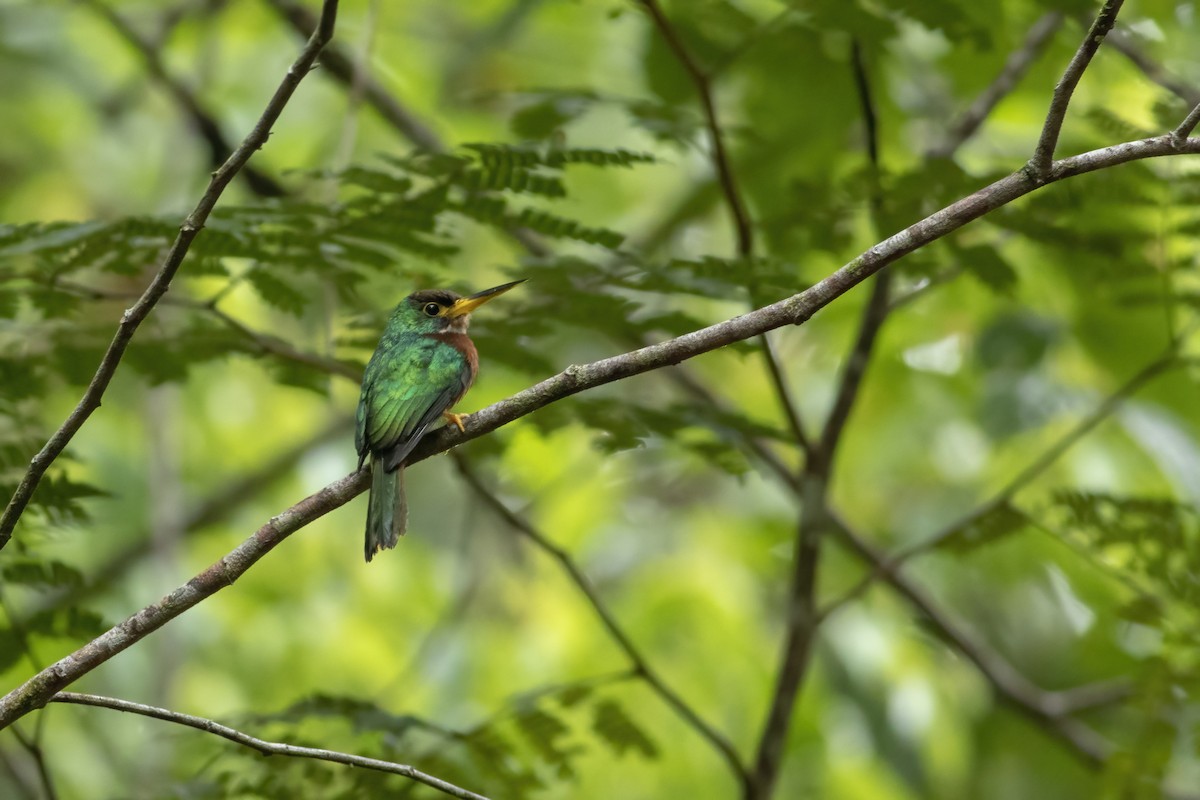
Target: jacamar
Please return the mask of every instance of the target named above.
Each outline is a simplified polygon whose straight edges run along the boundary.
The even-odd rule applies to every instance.
[[[365,370],[356,417],[356,442],[360,469],[369,457],[372,477],[366,526],[365,556],[368,563],[380,549],[395,547],[407,524],[407,507],[403,483],[403,462],[430,426],[441,416],[464,431],[460,416],[449,411],[472,386],[478,371],[477,350],[467,334],[470,312],[524,281],[518,280],[463,297],[449,290],[423,290],[412,293],[392,311],[380,341]]]

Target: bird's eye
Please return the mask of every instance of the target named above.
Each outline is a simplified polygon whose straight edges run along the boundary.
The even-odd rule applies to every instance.
[[[423,310],[426,315],[433,317],[438,316],[441,310],[441,306],[436,303],[429,303],[424,306]]]

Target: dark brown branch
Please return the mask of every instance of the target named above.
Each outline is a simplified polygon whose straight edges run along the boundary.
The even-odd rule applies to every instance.
[[[1188,138],[1200,122],[1200,103],[1198,103],[1176,129],[1171,134],[1172,138],[1176,143],[1181,144]]]
[[[1080,46],[1056,85],[1042,131],[1036,146],[1034,155],[1028,166],[1033,176],[1041,180],[1048,178],[1058,139],[1071,97],[1083,74],[1108,32],[1112,29],[1124,0],[1106,0]]]
[[[489,507],[510,526],[530,540],[535,546],[554,559],[587,601],[610,637],[631,663],[634,675],[640,678],[699,735],[717,751],[740,783],[745,787],[749,778],[747,771],[731,742],[720,732],[705,720],[673,689],[658,674],[619,624],[587,577],[571,556],[521,516],[512,511],[483,482],[466,459],[456,454],[453,461],[464,480]]]
[[[801,513],[796,534],[783,645],[770,705],[760,735],[751,780],[745,791],[746,800],[765,800],[773,794],[781,768],[795,705],[811,662],[814,642],[820,619],[817,611],[816,590],[821,544],[831,525],[827,501],[834,457],[844,425],[856,400],[873,346],[888,311],[889,273],[876,275],[872,293],[864,312],[859,331],[846,362],[833,408],[815,448],[809,448],[803,475],[797,479]],[[862,115],[870,177],[869,202],[872,218],[877,218],[882,203],[879,154],[879,123],[862,51],[856,39],[852,42],[851,63]]]
[[[407,462],[412,464],[483,435],[554,402],[595,387],[671,365],[785,325],[800,324],[854,286],[901,257],[960,228],[983,215],[1046,185],[1019,171],[943,209],[870,248],[824,280],[790,298],[679,337],[585,365],[573,365],[557,375],[464,418],[466,433],[446,427],[426,436]],[[0,699],[0,729],[48,701],[52,695],[233,581],[290,534],[346,503],[368,487],[367,472],[355,472],[335,482],[272,519],[228,555],[159,602],[150,605],[75,652],[39,673]],[[1051,167],[1051,182],[1141,159],[1200,152],[1200,139],[1189,138],[1177,149],[1166,135],[1120,144],[1060,160]]]
[[[1101,703],[1115,702],[1129,696],[1129,686],[1123,683],[1083,688],[1066,692],[1048,692],[1033,684],[998,654],[976,643],[968,633],[939,608],[938,604],[916,583],[894,569],[888,569],[889,585],[927,619],[935,633],[968,659],[991,684],[1002,701],[1051,735],[1065,742],[1093,768],[1100,768],[1110,753],[1112,747],[1091,728],[1069,716],[1072,712]],[[888,562],[886,555],[875,548],[843,520],[836,519],[842,538],[860,558],[879,569]]]
[[[160,300],[161,305],[187,309],[210,315],[240,336],[258,352],[286,361],[313,368],[320,372],[349,379],[357,383],[361,381],[362,368],[354,364],[330,357],[298,349],[278,337],[256,331],[220,309],[215,301],[220,300],[219,296],[206,301],[200,301],[186,297],[166,296]],[[63,279],[46,284],[50,289],[67,292],[90,299],[123,301],[135,299],[136,295],[86,285]]]
[[[707,129],[709,134],[713,165],[735,229],[736,251],[739,257],[748,263],[755,253],[753,227],[726,150],[724,133],[716,110],[710,78],[684,44],[678,33],[662,11],[656,0],[636,0],[650,16],[655,26],[682,67],[688,75],[700,100]],[[810,445],[783,369],[770,339],[764,334],[759,341],[771,381],[794,439],[801,448],[807,452]]]
[[[44,750],[36,739],[32,739],[23,734],[14,726],[12,730],[20,745],[29,755],[35,766],[42,791],[42,795],[48,800],[57,800],[58,795],[46,761]]]
[[[185,516],[180,529],[186,534],[191,534],[226,519],[237,509],[294,469],[298,462],[316,448],[346,437],[353,429],[353,417],[347,416],[333,420],[313,436],[281,452],[253,470],[232,478],[194,506]],[[149,532],[144,533],[112,555],[98,567],[89,571],[86,584],[52,593],[43,593],[37,605],[25,611],[28,616],[52,608],[61,608],[76,605],[107,590],[152,552],[152,538]]]
[[[655,0],[636,0],[646,11],[670,49],[693,83],[700,99],[712,149],[712,157],[735,227],[738,253],[744,257],[753,252],[753,234],[750,219],[727,155],[722,129],[715,109],[709,77],[693,57]]]
[[[823,476],[810,471],[805,477],[800,492],[802,508],[796,536],[788,601],[784,642],[780,654],[780,663],[770,705],[759,741],[751,776],[744,793],[745,800],[767,800],[773,793],[782,764],[795,703],[811,662],[812,650],[819,619],[816,603],[816,584],[821,540],[827,531],[829,517],[825,503],[826,483]]]
[[[466,800],[488,800],[485,796],[475,793],[423,772],[411,766],[341,752],[266,741],[208,719],[120,699],[89,694],[63,692],[51,697],[50,702],[97,707],[135,714],[192,728],[223,738],[234,743],[254,750],[266,756],[282,756],[318,760],[402,776],[435,789],[444,794]]]
[[[1189,105],[1200,105],[1200,90],[1169,74],[1161,65],[1142,50],[1131,33],[1122,27],[1117,27],[1108,35],[1108,41],[1114,49],[1121,53],[1131,62],[1151,81],[1175,95]]]
[[[358,82],[361,86],[363,99],[375,112],[416,146],[429,151],[441,151],[445,149],[445,145],[438,135],[401,103],[374,78],[365,72],[357,74],[354,59],[347,50],[336,44],[325,48],[320,59],[323,70],[348,87]],[[301,37],[307,35],[314,27],[315,17],[307,7],[293,0],[265,0]]]
[[[830,610],[856,599],[878,578],[890,580],[907,561],[931,550],[1011,501],[1016,495],[1057,462],[1066,452],[1111,415],[1130,397],[1152,380],[1166,371],[1184,363],[1173,351],[1147,365],[1109,396],[1038,457],[1024,468],[989,499],[925,539],[912,545],[885,559],[847,593],[832,604]]]
[[[154,46],[117,13],[100,0],[83,0],[85,4],[108,23],[110,27],[138,53],[150,74],[172,97],[185,112],[196,131],[207,145],[212,165],[215,169],[223,164],[233,151],[233,147],[226,138],[214,116],[205,109],[191,89],[169,73]],[[240,173],[255,193],[265,197],[278,197],[285,194],[284,188],[271,176],[248,164],[242,168]],[[315,24],[306,30],[313,31]]]
[[[271,129],[303,78],[307,74],[324,44],[333,36],[338,0],[325,0],[320,20],[308,42],[290,68],[253,129],[223,165],[214,172],[208,187],[193,211],[184,221],[161,266],[137,302],[125,311],[115,334],[80,402],[43,448],[34,458],[0,519],[0,550],[5,546],[45,472],[101,403],[102,398],[136,330],[167,291],[186,254],[226,187],[254,153],[265,144]]]
[[[1021,45],[1009,55],[1001,71],[983,92],[979,94],[966,110],[951,127],[943,141],[927,153],[930,158],[948,158],[964,143],[972,137],[1003,98],[1008,95],[1029,69],[1061,25],[1064,18],[1062,12],[1047,12],[1031,27]]]

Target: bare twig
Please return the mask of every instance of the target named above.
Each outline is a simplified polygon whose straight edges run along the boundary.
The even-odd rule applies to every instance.
[[[254,330],[239,320],[220,309],[213,299],[199,301],[188,297],[166,296],[159,301],[161,305],[187,309],[210,315],[238,334],[253,348],[263,354],[270,355],[282,360],[314,368],[319,372],[346,378],[355,382],[361,381],[362,368],[354,364],[316,353],[300,350],[280,338]],[[80,284],[60,278],[51,284],[47,284],[49,288],[93,299],[121,301],[134,299],[137,295]]]
[[[944,139],[927,153],[929,158],[948,158],[964,143],[971,138],[1003,98],[1008,95],[1025,74],[1060,27],[1064,17],[1062,12],[1047,12],[1031,27],[1021,45],[1009,55],[1000,73],[975,99],[951,127]]]
[[[592,388],[674,364],[788,324],[801,324],[846,291],[901,257],[960,228],[983,215],[1045,185],[1018,171],[956,202],[870,248],[824,280],[790,298],[679,337],[585,365],[573,365],[557,375],[464,418],[465,433],[452,426],[427,434],[407,462],[412,464],[483,435],[554,402]],[[0,699],[0,729],[48,701],[53,694],[236,579],[287,536],[352,499],[367,488],[367,472],[356,472],[334,482],[271,520],[225,557],[159,602],[149,606],[70,655],[38,673]],[[1188,138],[1180,148],[1173,147],[1169,134],[1104,148],[1057,161],[1052,165],[1051,182],[1137,160],[1181,154],[1200,154],[1200,140]]]
[[[224,190],[253,154],[265,144],[271,129],[302,79],[307,74],[324,44],[332,37],[337,9],[337,0],[325,0],[320,20],[308,42],[290,68],[253,129],[223,165],[214,172],[209,185],[194,210],[184,221],[160,268],[138,301],[125,311],[115,334],[80,402],[57,431],[34,458],[0,519],[0,550],[5,546],[45,472],[101,403],[102,398],[136,330],[167,291],[187,252]]]
[[[214,168],[223,164],[233,150],[216,120],[215,116],[205,109],[194,92],[184,83],[169,73],[154,46],[114,10],[100,0],[84,0],[84,4],[90,8],[138,53],[150,74],[173,98],[186,113],[196,131],[208,146],[211,162]],[[247,163],[240,172],[255,193],[265,197],[278,197],[285,194],[285,190],[274,178]]]
[[[892,588],[923,614],[939,636],[967,658],[992,685],[1002,700],[1048,733],[1062,740],[1072,748],[1093,768],[1099,768],[1110,753],[1112,747],[1089,727],[1069,716],[1072,712],[1125,698],[1129,695],[1129,685],[1111,683],[1064,692],[1048,692],[1037,687],[999,655],[975,642],[968,633],[952,620],[921,587],[894,569],[890,569],[888,581]],[[860,558],[878,568],[887,563],[886,555],[878,551],[843,520],[835,519],[842,538]]]
[[[717,751],[741,784],[745,786],[749,778],[747,771],[731,742],[721,733],[701,717],[683,698],[662,679],[620,625],[574,559],[524,518],[511,510],[483,482],[465,458],[455,455],[454,460],[457,468],[464,480],[489,507],[510,526],[522,534],[541,550],[554,559],[585,598],[607,632],[632,665],[634,674],[641,679],[694,730]]]
[[[208,719],[116,698],[71,692],[61,692],[52,697],[50,702],[98,707],[135,714],[192,728],[220,737],[268,756],[282,756],[318,760],[402,776],[430,787],[450,796],[467,800],[488,800],[485,796],[475,793],[423,772],[411,766],[347,753],[267,741]]]
[[[35,766],[43,796],[48,800],[57,800],[58,794],[47,764],[43,747],[35,740],[21,733],[14,725],[13,732],[20,745],[29,755]]]
[[[1071,97],[1083,74],[1107,34],[1112,28],[1124,0],[1106,0],[1080,46],[1067,67],[1055,88],[1041,134],[1037,143],[1034,154],[1028,166],[1033,176],[1042,181],[1048,178],[1056,146]]]
[[[232,478],[188,511],[181,526],[184,533],[191,534],[225,519],[260,492],[289,474],[299,461],[315,449],[344,437],[353,430],[353,417],[345,416],[333,420],[311,437],[281,452],[253,470]],[[76,605],[89,598],[103,593],[150,553],[152,545],[151,533],[145,532],[116,552],[97,568],[90,570],[85,584],[51,593],[43,593],[37,605],[25,611],[27,616],[51,608],[59,608]]]
[[[802,508],[796,536],[787,609],[785,635],[771,701],[759,740],[750,779],[744,790],[744,800],[765,800],[771,797],[781,768],[794,706],[811,660],[813,644],[819,620],[816,607],[816,583],[821,541],[829,524],[828,510],[825,505],[826,482],[820,473],[808,472],[799,491]]]
[[[710,140],[712,162],[735,229],[736,249],[738,256],[750,267],[749,260],[755,255],[753,226],[728,156],[722,127],[716,111],[710,78],[684,44],[678,33],[663,12],[656,0],[637,0],[651,18],[655,26],[691,80],[700,101]],[[810,448],[810,444],[785,374],[773,344],[767,335],[763,334],[760,339],[761,349],[771,381],[794,440],[806,453]]]
[[[1175,95],[1189,105],[1200,104],[1200,90],[1171,75],[1156,61],[1143,51],[1131,33],[1121,25],[1110,32],[1107,40],[1113,48],[1120,52],[1131,62],[1151,81]]]
[[[0,763],[10,775],[12,780],[11,786],[20,792],[21,796],[27,800],[39,800],[39,793],[31,778],[25,775],[20,765],[13,760],[5,749],[0,748]]]
[[[796,534],[784,640],[774,690],[759,740],[751,780],[746,789],[746,800],[767,800],[773,793],[782,763],[793,711],[811,660],[815,635],[820,620],[816,604],[816,586],[822,541],[831,525],[826,495],[832,478],[833,461],[844,425],[856,399],[878,333],[888,313],[889,273],[877,274],[857,335],[844,367],[834,405],[816,446],[809,449],[802,476],[797,477],[799,499],[802,509]],[[871,176],[869,202],[873,218],[878,216],[882,202],[880,173],[878,117],[860,45],[853,40],[851,61],[864,124],[867,158]]]
[[[709,134],[712,157],[735,227],[738,252],[746,256],[753,251],[753,236],[751,223],[725,148],[723,132],[715,108],[709,78],[685,46],[677,32],[663,13],[656,0],[636,0],[646,11],[678,61],[688,74],[699,96]]]
[[[343,47],[334,44],[325,48],[321,57],[322,70],[350,88],[359,82],[365,102],[386,121],[415,145],[429,151],[443,151],[446,145],[437,134],[390,93],[364,69],[360,74],[357,70],[354,57]],[[265,0],[299,35],[307,35],[314,27],[315,17],[309,9],[294,0]]]
[[[1183,121],[1171,134],[1174,141],[1179,145],[1188,138],[1200,122],[1200,104],[1197,104],[1189,113]]]
[[[1175,353],[1171,352],[1147,365],[1102,402],[1038,457],[1016,475],[988,500],[926,538],[885,559],[841,598],[832,603],[830,610],[856,599],[878,578],[891,579],[907,561],[934,548],[1005,505],[1018,493],[1057,462],[1067,451],[1117,410],[1123,402],[1160,374],[1183,363]]]

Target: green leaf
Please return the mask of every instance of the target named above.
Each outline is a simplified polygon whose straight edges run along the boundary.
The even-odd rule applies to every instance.
[[[618,756],[622,756],[631,751],[651,760],[657,759],[660,754],[655,744],[620,706],[609,698],[596,703],[593,707],[592,731]]]

